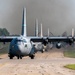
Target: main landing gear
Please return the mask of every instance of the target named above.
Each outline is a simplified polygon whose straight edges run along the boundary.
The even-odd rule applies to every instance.
[[[12,55],[8,55],[10,59],[13,59],[14,56]],[[22,59],[22,56],[17,56],[17,59]]]
[[[10,59],[13,59],[13,55],[9,55],[11,54],[8,55]]]
[[[30,55],[28,56],[32,59],[34,59],[35,55]],[[18,57],[17,55],[17,59],[22,59],[23,56],[19,55]],[[8,55],[10,59],[13,59],[14,56],[12,55]]]
[[[10,59],[13,59],[12,55],[11,57],[10,55]]]
[[[32,59],[34,59],[35,55],[30,55],[28,56]]]

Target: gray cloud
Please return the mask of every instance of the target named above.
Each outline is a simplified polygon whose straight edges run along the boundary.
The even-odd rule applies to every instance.
[[[65,31],[67,31],[69,35],[70,33],[71,35],[71,29],[74,28],[75,30],[75,0],[0,0],[0,27],[3,28],[7,28],[11,34],[21,34],[21,30],[22,16],[22,11],[23,7],[26,7],[27,9],[27,31],[28,35],[34,35],[35,21],[36,18],[38,18],[39,24],[39,30],[40,28],[40,23],[44,24],[43,25],[44,36],[46,33],[47,35],[47,28],[50,28],[50,30],[53,34],[54,32],[54,35],[59,35],[63,33]]]

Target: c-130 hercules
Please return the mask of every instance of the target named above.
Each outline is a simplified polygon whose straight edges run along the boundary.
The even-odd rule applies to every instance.
[[[20,58],[21,60],[23,56],[28,56],[32,59],[34,59],[34,55],[36,50],[35,49],[34,44],[33,46],[33,41],[35,43],[36,42],[40,42],[44,45],[46,46],[48,43],[49,42],[57,42],[56,46],[57,48],[61,48],[61,42],[65,42],[70,44],[71,45],[75,40],[74,34],[74,30],[72,28],[72,37],[37,37],[39,36],[35,37],[36,36],[32,37],[27,37],[26,28],[26,8],[24,8],[23,11],[23,17],[22,28],[22,32],[21,36],[3,36],[5,37],[1,36],[0,37],[0,42],[10,42],[9,53],[8,54],[10,55],[8,55],[10,59],[13,59],[14,55],[15,56],[19,59]]]

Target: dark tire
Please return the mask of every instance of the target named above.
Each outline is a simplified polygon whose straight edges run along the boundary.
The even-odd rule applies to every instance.
[[[17,59],[19,59],[19,56],[17,56]]]
[[[44,53],[44,50],[40,51],[43,53]]]
[[[41,52],[44,53],[43,49]]]
[[[47,51],[49,50],[45,49],[46,52],[49,52]]]
[[[13,59],[14,56],[11,54],[10,54],[7,56],[11,59]]]
[[[22,59],[22,56],[20,56],[20,59]]]
[[[35,56],[33,55],[29,56],[32,58],[30,59],[34,59]]]
[[[11,57],[10,55],[10,59],[13,59],[12,55]]]

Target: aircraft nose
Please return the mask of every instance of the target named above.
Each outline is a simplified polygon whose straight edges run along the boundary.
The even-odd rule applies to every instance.
[[[21,53],[20,45],[16,45],[15,48],[15,50],[19,53]]]
[[[19,50],[19,45],[12,45],[10,48],[10,53],[15,54],[17,55],[21,53],[20,48]]]

